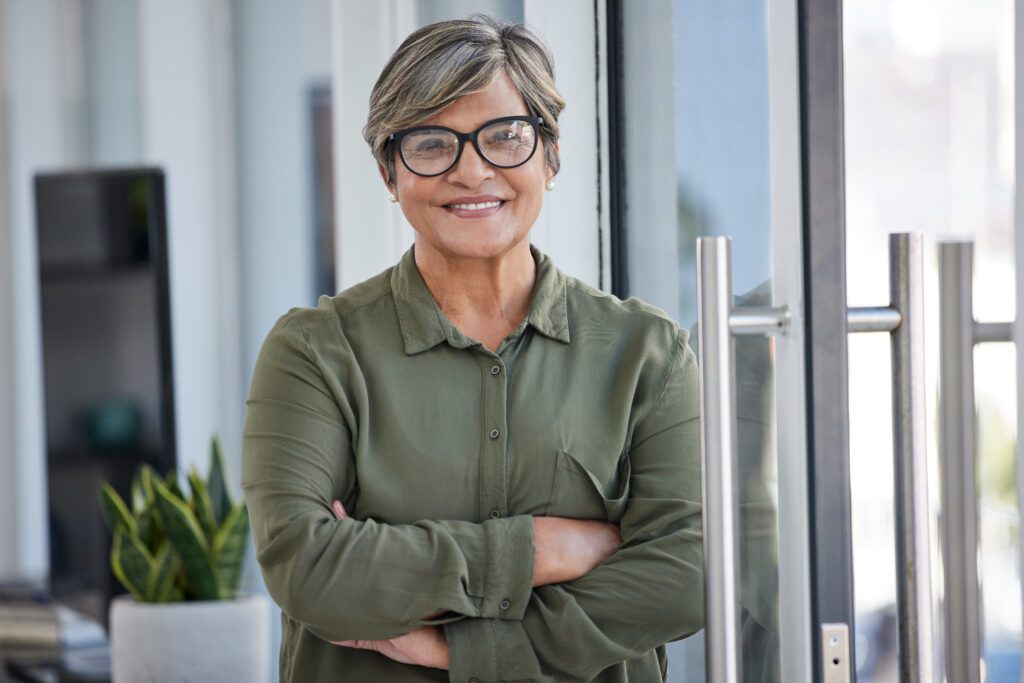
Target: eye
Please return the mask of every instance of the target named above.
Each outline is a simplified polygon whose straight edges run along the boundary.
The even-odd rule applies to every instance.
[[[508,126],[495,131],[488,135],[488,142],[500,144],[515,143],[525,143],[528,136],[522,125],[517,123]]]
[[[429,138],[417,142],[415,149],[417,151],[428,151],[446,149],[448,146],[445,140],[438,138]]]
[[[454,138],[448,134],[427,131],[408,136],[403,142],[402,149],[407,158],[423,158],[440,157],[451,154],[455,144]]]

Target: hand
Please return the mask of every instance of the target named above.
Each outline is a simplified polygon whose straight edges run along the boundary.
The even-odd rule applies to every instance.
[[[334,642],[334,644],[341,646],[374,651],[400,663],[447,670],[450,668],[449,650],[443,630],[436,626],[424,626],[404,635],[389,640],[351,640]]]
[[[556,517],[534,517],[535,561],[533,587],[569,581],[582,577],[613,554],[619,547],[622,541],[619,528],[613,524],[591,520],[580,520]]]
[[[435,626],[425,626],[403,635],[389,640],[360,640],[332,641],[334,645],[375,651],[397,662],[447,670],[450,666],[448,646],[443,630]],[[334,500],[330,506],[338,521],[350,518],[340,501]],[[440,610],[434,614],[426,615],[424,619],[435,618],[446,611]]]

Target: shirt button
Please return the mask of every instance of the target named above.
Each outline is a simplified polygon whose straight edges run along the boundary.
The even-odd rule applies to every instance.
[[[492,429],[489,433],[489,437],[492,439],[496,439],[500,436],[500,431],[496,428]]]
[[[498,375],[501,371],[501,369],[499,365],[495,365],[491,367],[490,371],[492,375]]]
[[[500,510],[496,509],[492,509],[489,514],[490,518],[493,519],[497,519],[501,517],[501,514]]]
[[[509,600],[508,599],[504,599],[500,601],[499,606],[501,610],[506,610],[510,608],[511,604]]]

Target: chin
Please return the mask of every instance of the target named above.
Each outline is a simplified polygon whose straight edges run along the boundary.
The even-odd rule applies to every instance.
[[[459,258],[469,258],[486,259],[499,257],[511,250],[515,245],[508,242],[500,243],[463,243],[447,245],[445,250],[448,255]]]
[[[482,259],[499,257],[514,249],[524,241],[528,243],[529,233],[521,235],[482,235],[478,233],[460,235],[460,239],[427,240],[433,248],[450,257],[461,258],[478,258]]]

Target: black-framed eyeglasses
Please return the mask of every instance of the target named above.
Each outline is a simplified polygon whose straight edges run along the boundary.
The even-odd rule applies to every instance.
[[[537,147],[539,127],[544,121],[540,117],[516,115],[497,118],[485,123],[473,132],[464,133],[442,126],[432,125],[413,127],[393,133],[389,138],[397,144],[401,160],[408,170],[417,175],[427,177],[441,175],[453,167],[460,158],[466,142],[471,142],[479,155],[492,165],[504,169],[513,168],[526,163],[533,155]]]

